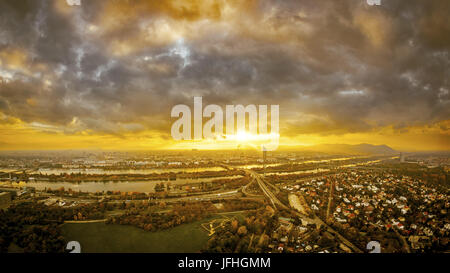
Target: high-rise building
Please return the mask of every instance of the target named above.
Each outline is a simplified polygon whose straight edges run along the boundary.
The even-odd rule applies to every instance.
[[[267,150],[263,148],[263,176],[265,176],[266,162],[267,154]]]

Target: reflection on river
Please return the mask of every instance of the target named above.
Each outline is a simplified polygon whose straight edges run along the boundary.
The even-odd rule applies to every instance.
[[[165,182],[170,182],[167,180],[140,181],[118,182],[82,182],[78,183],[62,182],[51,182],[50,181],[31,181],[27,183],[29,186],[34,187],[38,190],[51,189],[58,189],[62,187],[76,191],[90,192],[105,191],[147,192],[145,193],[154,192],[154,188],[157,183]],[[199,168],[177,168],[133,170],[114,170],[92,169],[39,169],[36,173],[48,174],[73,173],[94,174],[147,174],[156,173],[179,172],[192,173],[206,171],[222,171],[226,169],[220,167],[203,167]],[[216,179],[231,179],[241,177],[239,174],[234,176],[230,176],[203,178],[179,178],[170,181],[172,185],[199,183],[204,182],[210,182]],[[285,171],[269,172],[265,175],[285,175],[294,174],[317,173],[331,171],[327,168],[318,168],[309,170],[293,171]],[[351,167],[369,165],[381,162],[383,160],[379,159],[369,161],[339,166],[339,168],[347,168]],[[341,158],[318,160],[305,161],[301,163],[312,163],[336,161],[352,159],[357,157],[350,158]],[[253,164],[255,165],[245,165],[238,167],[248,169],[259,167],[263,165]],[[267,167],[281,165],[281,163],[266,164]],[[398,158],[397,156],[390,159]]]
[[[367,158],[367,156],[359,156],[357,157],[350,157],[332,158],[330,159],[312,160],[296,161],[292,162],[274,163],[270,163],[265,165],[267,169],[267,167],[274,167],[284,165],[291,163],[296,165],[305,164],[322,163],[326,163],[336,161],[341,161],[354,159],[361,158]],[[239,168],[248,169],[259,168],[263,168],[264,165],[261,162],[260,164],[242,165],[238,165],[235,167]]]
[[[274,172],[266,173],[266,175],[278,175],[282,176],[283,175],[298,174],[313,173],[317,173],[330,171],[330,169],[326,169],[318,168],[316,169],[305,170],[299,171],[294,171],[278,172]]]
[[[246,169],[261,168],[265,165],[261,164],[251,164],[249,165],[237,165],[236,168]],[[271,164],[266,164],[266,167],[273,167],[283,165],[286,163],[269,163]]]
[[[110,182],[82,182],[78,183],[62,182],[35,181],[26,183],[28,186],[33,187],[37,190],[51,189],[55,190],[64,187],[65,190],[71,189],[75,191],[90,192],[104,191],[139,192],[143,192],[147,193],[154,192],[154,188],[156,184],[162,182],[166,183],[169,182],[173,185],[194,183],[209,182],[216,179],[230,179],[242,177],[238,175],[234,176],[207,178],[185,179],[179,179],[171,181],[163,180],[148,181]]]
[[[58,175],[66,173],[68,174],[73,173],[89,174],[102,175],[102,174],[107,175],[130,174],[158,174],[171,172],[175,173],[182,172],[187,173],[191,173],[209,171],[224,171],[225,169],[219,166],[214,167],[210,167],[188,168],[165,168],[157,169],[159,168],[151,169],[122,169],[108,170],[96,168],[78,169],[48,168],[41,168],[29,174],[38,174],[40,173],[44,175]]]
[[[344,165],[339,167],[340,168],[344,168],[360,166],[364,166],[373,164],[381,162],[387,159],[379,159],[375,160],[369,161],[357,163]],[[387,158],[393,160],[393,159],[397,159],[400,157],[396,156],[392,156],[394,157]]]
[[[36,170],[28,170],[27,174],[57,175],[75,173],[95,175],[108,175],[131,174],[157,174],[173,172],[174,173],[190,173],[210,171],[212,172],[225,170],[225,168],[218,166],[213,166],[209,167],[187,168],[158,168],[136,169],[117,169],[87,168],[40,168]],[[359,158],[365,158],[362,156],[357,157],[346,157],[316,160],[308,160],[293,162],[291,163],[298,164],[323,163],[347,160]],[[260,163],[258,164],[252,164],[238,165],[235,167],[245,169],[262,168],[264,165]],[[21,169],[5,168],[0,168],[0,172],[21,172]],[[269,163],[264,166],[268,167],[274,167],[289,164],[287,161],[282,163]]]

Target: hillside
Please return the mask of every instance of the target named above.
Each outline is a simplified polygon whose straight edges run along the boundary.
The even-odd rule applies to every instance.
[[[381,155],[389,155],[399,153],[387,145],[376,145],[368,144],[364,143],[364,144],[351,145],[347,144],[325,144],[308,147],[308,150],[319,152],[331,153],[348,154],[365,154],[376,155],[374,154]]]

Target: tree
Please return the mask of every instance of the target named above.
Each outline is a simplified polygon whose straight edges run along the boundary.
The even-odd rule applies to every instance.
[[[239,224],[237,220],[235,218],[231,223],[231,230],[233,233],[237,233],[236,232],[238,229],[238,224]]]
[[[243,226],[239,227],[238,231],[238,235],[243,236],[247,234],[247,230],[246,226]]]

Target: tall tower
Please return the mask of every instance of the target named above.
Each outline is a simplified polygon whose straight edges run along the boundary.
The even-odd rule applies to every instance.
[[[266,151],[265,147],[263,147],[263,177],[265,177],[266,163],[267,153],[267,149]]]
[[[328,221],[330,216],[330,212],[333,200],[334,189],[335,187],[335,182],[333,178],[330,182],[329,196],[328,201],[326,216],[326,221]]]

